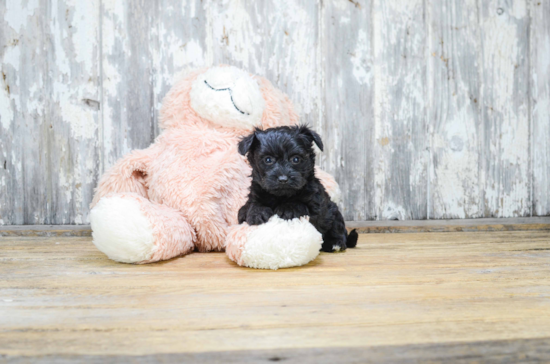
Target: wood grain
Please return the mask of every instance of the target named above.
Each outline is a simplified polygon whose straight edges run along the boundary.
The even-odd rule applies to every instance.
[[[0,226],[0,237],[34,236],[41,237],[68,236],[92,236],[91,225],[9,225],[7,226]]]
[[[374,85],[373,68],[373,48],[371,36],[372,6],[369,2],[330,2],[324,2],[321,14],[323,54],[328,54],[323,70],[325,89],[324,100],[325,114],[324,123],[321,129],[326,151],[320,155],[320,163],[327,171],[335,176],[341,188],[343,202],[339,205],[346,220],[366,220],[372,218],[374,211],[374,160],[373,156],[374,144],[374,115],[372,102]]]
[[[482,188],[480,184],[482,161],[482,145],[483,133],[480,115],[480,88],[482,84],[480,80],[480,42],[477,1],[471,1],[430,2],[427,11],[430,39],[428,61],[428,67],[430,115],[430,135],[431,163],[429,200],[430,218],[475,218],[484,216]]]
[[[424,12],[424,4],[423,0],[407,1],[375,1],[373,6],[374,70],[374,124],[375,202],[376,210],[374,218],[384,220],[398,220],[425,219],[427,215],[427,176],[429,155],[427,149],[428,145],[426,136],[427,128],[426,66],[425,53],[427,36]]]
[[[535,217],[531,218],[491,218],[469,219],[439,220],[379,221],[370,221],[346,222],[347,230],[355,229],[360,233],[389,233],[440,232],[474,232],[497,231],[512,231],[535,230],[550,230],[550,217]]]
[[[169,0],[155,1],[151,12],[152,24],[150,46],[152,50],[152,76],[154,81],[153,98],[151,121],[155,136],[159,133],[158,125],[159,113],[163,99],[177,78],[186,72],[212,64],[212,54],[208,50],[206,6],[202,6],[202,1],[198,0],[187,1]],[[147,2],[148,6],[152,6],[151,2]]]
[[[135,148],[146,148],[157,135],[160,103],[180,71],[222,63],[232,64],[268,78],[301,106],[301,118],[319,130],[327,146],[318,163],[334,175],[342,186],[343,200],[340,206],[347,220],[389,220],[544,216],[550,214],[550,50],[550,9],[546,1],[422,1],[337,0],[263,1],[244,0],[219,2],[162,0],[125,2],[92,0],[85,2],[43,0],[0,2],[0,212],[0,225],[25,224],[87,224],[91,197],[99,176],[119,158]]]
[[[529,216],[532,208],[530,193],[529,158],[529,85],[528,19],[527,2],[522,0],[510,2],[493,0],[480,2],[479,16],[481,45],[480,54],[480,64],[482,68],[481,116],[483,128],[483,151],[482,172],[484,217]]]
[[[36,357],[4,356],[7,364],[32,363],[46,363],[65,364],[77,361],[95,364],[116,363],[130,363],[134,364],[151,363],[168,363],[172,362],[187,363],[270,363],[282,361],[286,363],[306,364],[337,363],[421,363],[425,362],[446,364],[451,363],[471,364],[484,363],[504,363],[508,364],[525,363],[538,363],[550,361],[550,338],[534,339],[503,340],[472,342],[466,343],[462,342],[393,346],[359,347],[335,348],[278,349],[189,353],[153,354],[136,356],[130,355],[50,355]]]
[[[533,176],[532,194],[533,198],[533,215],[550,215],[550,105],[550,63],[549,59],[550,51],[550,3],[546,1],[535,1],[530,3],[531,24],[530,29],[530,79],[532,136],[530,141],[531,147],[531,164]]]
[[[348,231],[355,229],[360,233],[394,233],[435,232],[456,232],[467,231],[467,232],[540,230],[550,230],[550,217],[533,217],[531,218],[490,218],[468,219],[440,220],[411,220],[397,221],[393,220],[375,221],[347,221],[346,224]],[[0,226],[0,236],[8,237],[27,236],[39,236],[43,237],[64,236],[92,236],[91,225],[9,225],[7,226]]]
[[[102,102],[101,149],[102,156],[101,171],[105,170],[112,165],[122,156],[134,149],[142,149],[149,146],[158,132],[157,123],[154,117],[154,110],[157,105],[154,94],[154,81],[153,58],[157,50],[152,33],[155,27],[155,9],[149,1],[140,0],[128,2],[108,1],[101,2],[101,23],[102,41],[101,45],[102,89]]]
[[[304,267],[274,271],[253,270],[236,266],[222,253],[194,254],[164,262],[141,266],[115,263],[109,260],[94,248],[90,238],[4,238],[0,240],[0,309],[0,354],[13,356],[60,355],[142,355],[220,351],[325,348],[356,348],[448,343],[471,343],[500,340],[541,339],[550,337],[550,316],[547,309],[550,269],[548,265],[550,231],[525,231],[519,232],[401,234],[361,234],[358,247],[339,254],[322,254],[312,263]]]
[[[97,167],[99,162],[98,139],[100,84],[99,49],[99,1],[93,0],[73,7],[65,2],[3,2],[0,6],[3,17],[1,43],[2,86],[0,92],[0,156],[2,164],[0,182],[0,224],[80,224],[88,222],[89,205],[99,174]]]

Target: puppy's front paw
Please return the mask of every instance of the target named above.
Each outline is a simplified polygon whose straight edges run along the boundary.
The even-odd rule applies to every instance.
[[[249,225],[260,225],[267,222],[274,214],[274,212],[271,208],[267,207],[254,207],[249,210],[246,221]]]
[[[307,206],[300,204],[283,204],[278,206],[275,210],[275,214],[276,214],[281,218],[285,220],[291,220],[295,218],[299,218],[303,216],[308,216],[309,212]]]

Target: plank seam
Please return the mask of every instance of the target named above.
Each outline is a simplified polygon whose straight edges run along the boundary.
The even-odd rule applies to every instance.
[[[464,219],[448,220],[409,220],[397,221],[393,220],[375,221],[346,221],[346,226],[350,229],[355,228],[360,233],[398,233],[421,232],[447,232],[476,231],[480,232],[489,231],[509,231],[532,230],[550,230],[550,216],[545,217],[503,218]],[[0,236],[91,236],[91,229],[90,225],[5,225],[0,227]]]

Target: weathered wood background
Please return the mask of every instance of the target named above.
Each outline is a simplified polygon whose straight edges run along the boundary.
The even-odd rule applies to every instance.
[[[120,157],[133,149],[147,147],[158,133],[158,108],[175,75],[182,70],[220,63],[232,64],[265,76],[289,94],[301,107],[303,117],[323,135],[327,147],[319,164],[337,177],[344,193],[342,207],[347,220],[500,217],[550,215],[550,0],[322,0],[270,1],[144,0],[0,0],[0,63],[0,224],[87,224],[89,205],[98,177]]]

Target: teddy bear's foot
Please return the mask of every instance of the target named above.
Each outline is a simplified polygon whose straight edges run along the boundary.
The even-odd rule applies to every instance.
[[[144,198],[134,193],[126,193],[122,194],[115,194],[103,197],[91,211],[90,217],[93,234],[93,242],[97,248],[113,260],[126,263],[148,263],[172,258],[192,251],[194,247],[195,232],[180,212],[163,205],[155,204]]]
[[[286,268],[305,265],[317,257],[322,243],[322,235],[309,222],[307,218],[284,220],[274,215],[267,223],[256,226],[250,226],[245,223],[233,226],[229,232],[226,241],[226,253],[230,259],[242,266],[263,269],[271,269]]]

